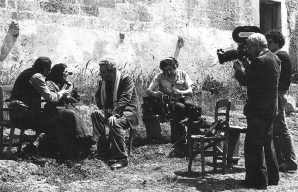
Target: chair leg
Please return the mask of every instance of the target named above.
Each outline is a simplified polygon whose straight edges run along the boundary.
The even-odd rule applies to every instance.
[[[7,151],[7,159],[10,159],[11,157],[11,150],[14,136],[15,128],[15,126],[13,125],[11,125],[11,128],[9,137],[9,141]]]
[[[214,173],[217,173],[217,157],[218,155],[217,150],[217,146],[218,142],[214,141],[213,144],[213,163]]]
[[[225,175],[226,169],[226,165],[227,151],[227,141],[226,139],[223,143],[223,156],[222,165],[223,163],[222,168],[222,174]]]
[[[201,158],[202,176],[203,178],[205,175],[205,156],[204,151],[205,153],[204,149],[205,151],[204,146],[204,137],[201,137],[200,140],[200,144]]]
[[[133,137],[133,130],[134,129],[130,128],[129,139],[129,146],[128,151],[128,155],[129,157],[132,149]]]
[[[192,164],[193,158],[193,150],[194,140],[190,139],[192,138],[190,136],[188,141],[189,145],[189,160],[188,169],[188,173],[192,172],[191,171]]]
[[[19,155],[22,148],[22,146],[24,139],[24,134],[25,130],[23,129],[22,128],[20,134],[19,138],[19,142],[18,146],[17,155]]]
[[[3,134],[4,128],[1,124],[0,133],[0,157],[2,160],[3,150]]]

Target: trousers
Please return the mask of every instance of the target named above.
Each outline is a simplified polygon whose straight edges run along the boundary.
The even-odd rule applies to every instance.
[[[93,134],[94,140],[98,140],[97,141],[102,143],[109,151],[111,155],[111,158],[117,159],[118,158],[127,158],[126,146],[125,141],[125,135],[126,131],[125,130],[129,128],[130,125],[129,125],[128,121],[124,115],[116,119],[116,123],[113,127],[109,127],[109,132],[107,137],[106,130],[106,126],[108,119],[111,115],[107,114],[104,110],[97,110],[91,114],[91,116],[93,127]]]
[[[182,120],[189,116],[189,114],[190,108],[195,106],[193,102],[191,100],[182,98],[177,101],[176,100],[173,104],[172,119],[170,122],[171,126],[171,142],[173,143],[178,142],[175,144],[182,144],[186,142],[185,138],[186,137],[182,138],[185,133],[186,135],[186,131],[184,126],[180,123],[181,121]]]
[[[250,183],[258,185],[268,185],[268,183],[279,183],[279,171],[275,151],[273,144],[273,119],[255,118],[247,118],[247,125],[248,125],[244,144],[245,162],[246,173],[245,180]]]
[[[273,128],[273,140],[277,158],[278,164],[280,164],[285,163],[288,168],[293,169],[297,169],[295,150],[291,136],[288,127],[286,123],[285,112],[285,105],[287,101],[285,97],[286,92],[279,92],[278,101],[278,112],[274,119]]]

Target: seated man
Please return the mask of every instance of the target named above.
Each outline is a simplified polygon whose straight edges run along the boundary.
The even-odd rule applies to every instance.
[[[185,129],[181,121],[185,119],[188,115],[190,108],[194,106],[193,102],[187,98],[193,93],[191,85],[194,83],[192,81],[185,71],[177,69],[178,65],[179,65],[176,59],[172,57],[167,57],[169,58],[163,59],[160,63],[160,68],[163,72],[156,75],[147,90],[147,94],[152,97],[161,98],[164,94],[170,96],[173,102],[173,116],[171,122],[171,142],[178,144],[185,144],[185,138],[183,138],[185,133]]]
[[[99,156],[110,157],[111,169],[116,169],[124,167],[128,165],[127,155],[125,141],[125,130],[131,127],[134,129],[138,126],[138,99],[136,89],[133,81],[131,77],[122,73],[117,69],[116,62],[110,57],[99,62],[101,79],[99,82],[98,90],[95,95],[97,102],[98,110],[91,114],[91,120],[92,118],[94,139],[97,140],[97,144],[93,146],[93,152],[96,152],[96,147]],[[105,125],[109,126],[109,139],[107,139]]]
[[[51,92],[45,82],[45,78],[49,73],[51,69],[51,60],[46,57],[39,57],[35,62],[32,68],[29,68],[22,72],[17,78],[12,91],[11,96],[8,101],[10,100],[9,109],[10,120],[15,123],[19,126],[32,129],[38,132],[47,133],[54,133],[56,130],[59,134],[59,126],[54,119],[44,116],[41,112],[41,96],[47,101],[56,103],[62,98],[68,95],[68,90],[62,90],[58,92]],[[31,145],[33,148],[37,149],[38,145],[38,140]],[[61,134],[58,136],[62,136]]]

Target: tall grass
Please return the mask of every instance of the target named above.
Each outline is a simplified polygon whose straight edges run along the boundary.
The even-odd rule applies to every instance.
[[[228,79],[226,83],[218,82],[213,78],[207,75],[204,81],[201,86],[198,84],[194,85],[195,93],[192,98],[194,102],[203,108],[203,113],[211,112],[211,114],[215,104],[215,101],[224,98],[229,98],[232,102],[237,103],[241,102],[245,99],[246,95],[246,88],[239,85],[239,84],[236,80],[232,78]],[[92,110],[96,102],[95,101],[95,94],[98,88],[98,82],[100,78],[98,68],[89,68],[90,60],[83,66],[75,65],[76,72],[71,76],[69,76],[70,80],[74,83],[78,90],[81,97],[81,105],[89,106],[93,105]],[[140,103],[142,103],[142,99],[146,94],[146,90],[156,74],[160,72],[157,68],[150,72],[145,72],[141,69],[129,70],[126,66],[130,64],[125,63],[125,65],[119,68],[120,72],[127,74],[133,78],[139,97]],[[17,66],[16,64],[9,68],[3,68],[0,74],[1,81],[0,85],[13,85],[18,75],[25,69],[23,62],[22,60]],[[216,90],[216,94],[213,94],[211,90]],[[204,87],[205,91],[198,88],[199,87]],[[200,82],[195,80],[194,82]]]

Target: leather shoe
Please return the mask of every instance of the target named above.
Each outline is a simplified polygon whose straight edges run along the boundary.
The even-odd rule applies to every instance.
[[[109,167],[113,170],[122,168],[128,166],[128,160],[126,159],[122,159],[118,160],[113,164]]]
[[[293,173],[297,171],[297,165],[295,166],[290,166],[284,163],[283,163],[279,165],[279,172],[286,172]]]
[[[268,185],[274,185],[274,186],[278,185],[278,182],[268,182]]]
[[[267,185],[252,183],[251,183],[245,180],[241,180],[241,185],[246,188],[250,188],[261,189],[267,189]]]

